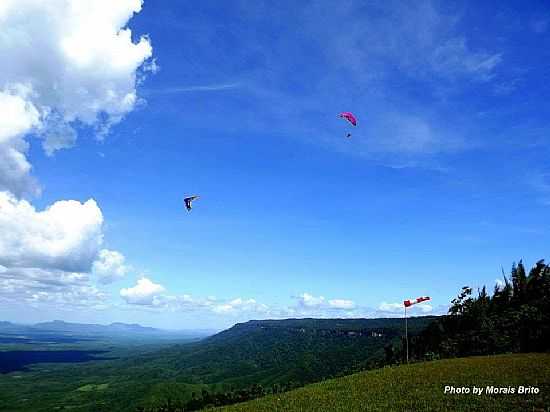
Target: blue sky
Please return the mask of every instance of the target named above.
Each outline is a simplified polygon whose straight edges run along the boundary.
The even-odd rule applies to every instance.
[[[60,199],[96,200],[104,217],[104,247],[121,252],[132,269],[119,281],[103,286],[113,302],[101,310],[39,309],[23,318],[7,306],[0,306],[0,316],[21,322],[58,317],[81,321],[134,321],[161,327],[223,327],[248,318],[296,316],[389,316],[401,300],[430,294],[433,313],[441,313],[462,286],[494,285],[502,269],[523,258],[529,265],[547,255],[550,238],[548,215],[550,210],[549,117],[550,14],[546,2],[421,2],[408,3],[393,1],[295,2],[231,1],[173,2],[148,0],[129,23],[134,41],[147,34],[158,69],[136,87],[141,101],[99,141],[89,127],[78,126],[78,144],[47,157],[37,139],[30,140],[29,160],[43,193],[31,201],[40,210]],[[119,297],[119,290],[133,287],[141,276],[162,287],[167,297],[193,296],[197,306],[132,305]],[[353,129],[336,116],[342,111],[353,111],[360,122]],[[201,194],[190,214],[183,209],[181,198],[189,194]],[[203,302],[215,299],[228,308],[213,311]],[[239,311],[235,299],[255,301]],[[349,303],[330,305],[331,299]]]

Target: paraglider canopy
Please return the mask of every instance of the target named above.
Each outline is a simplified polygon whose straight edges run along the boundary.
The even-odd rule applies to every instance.
[[[357,120],[353,113],[349,112],[343,112],[338,116],[345,119],[350,122],[353,126],[356,126],[357,124]]]
[[[192,196],[184,198],[184,203],[187,210],[187,211],[191,211],[192,209],[192,202],[200,197],[197,195],[193,195],[195,196]]]

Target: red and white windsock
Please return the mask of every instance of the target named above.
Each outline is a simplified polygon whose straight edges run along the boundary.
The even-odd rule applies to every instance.
[[[405,301],[403,302],[405,307],[409,307],[415,304],[430,300],[430,297],[426,296],[425,297],[421,297],[414,299],[403,300]]]

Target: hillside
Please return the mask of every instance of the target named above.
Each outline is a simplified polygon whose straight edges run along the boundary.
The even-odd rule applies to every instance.
[[[282,384],[294,386],[377,366],[384,357],[384,345],[401,338],[403,331],[403,320],[399,318],[386,318],[384,319],[298,319],[249,321],[239,324],[195,344],[176,347],[151,355],[167,362],[178,371],[179,376],[193,376],[193,383],[222,383],[239,385],[260,384],[265,385]],[[411,334],[424,330],[436,317],[430,316],[409,319]]]
[[[364,372],[311,385],[286,393],[268,396],[248,402],[209,410],[222,411],[319,411],[400,411],[404,410],[459,411],[492,411],[547,410],[550,405],[550,354],[516,354],[441,360],[381,369]],[[445,385],[452,385],[456,387],[482,387],[491,386],[517,389],[520,385],[538,387],[540,391],[539,395],[529,394],[462,394],[444,394]]]
[[[369,367],[377,367],[384,357],[384,346],[389,342],[400,339],[402,332],[402,318],[387,319],[300,319],[257,321],[242,323],[199,342],[175,345],[164,349],[143,353],[131,349],[105,353],[105,357],[118,356],[118,359],[69,365],[35,365],[26,373],[0,375],[0,407],[10,404],[11,410],[27,410],[31,406],[37,411],[48,411],[61,406],[81,411],[98,410],[98,404],[104,405],[104,410],[135,411],[139,405],[153,408],[163,405],[168,398],[178,402],[188,402],[193,392],[207,390],[214,393],[261,384],[265,387],[277,386],[286,389],[336,376],[340,376]],[[419,317],[410,319],[409,325],[413,331],[423,330],[435,317]],[[78,390],[82,387],[104,388],[96,391]]]

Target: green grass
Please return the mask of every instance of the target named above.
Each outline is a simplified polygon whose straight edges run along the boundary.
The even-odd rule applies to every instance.
[[[517,354],[442,360],[380,369],[356,374],[311,385],[286,393],[269,396],[244,403],[212,410],[220,411],[402,411],[531,411],[535,410],[546,411],[550,410],[550,354]],[[497,395],[444,394],[445,385],[471,388],[475,386],[484,388],[489,385],[516,388],[521,385],[538,387],[540,391],[538,395],[501,394]]]

